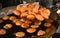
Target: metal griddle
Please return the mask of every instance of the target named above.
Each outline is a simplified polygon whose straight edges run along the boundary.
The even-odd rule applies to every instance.
[[[7,7],[0,10],[0,18],[5,15],[8,15],[12,13],[12,11],[17,7],[15,6],[9,6],[11,7]],[[55,19],[55,21],[57,24],[55,27],[57,28],[55,29],[53,30],[55,31],[51,32],[52,34],[56,32],[57,29],[58,31],[57,27],[58,28],[60,27],[57,25],[59,25],[59,21],[58,16],[56,13],[56,10],[50,9],[51,11],[51,15],[50,16],[54,21]],[[48,38],[47,34],[40,37],[44,37],[47,36]],[[50,35],[49,37],[51,37]],[[35,38],[37,38],[36,36]],[[49,34],[50,34],[50,33],[49,32]],[[38,38],[39,38],[39,37],[38,36]]]

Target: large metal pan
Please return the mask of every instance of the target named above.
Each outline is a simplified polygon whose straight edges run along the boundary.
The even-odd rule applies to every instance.
[[[42,36],[38,37],[39,36],[34,36],[34,38],[49,38],[55,33],[57,29],[59,24],[58,21],[58,16],[54,10],[50,9],[51,10],[51,14],[50,17],[55,20],[55,22],[58,24],[54,27],[57,27],[55,29],[48,33]],[[9,6],[11,7],[7,7],[0,10],[0,18],[5,15],[13,14],[12,13],[12,11],[17,7],[15,6]],[[28,38],[33,38],[31,37],[25,37]],[[11,38],[12,38],[12,37],[11,36]]]

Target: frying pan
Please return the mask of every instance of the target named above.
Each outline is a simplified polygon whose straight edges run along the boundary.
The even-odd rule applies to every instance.
[[[51,14],[50,17],[54,20],[56,20],[54,21],[58,24],[54,27],[57,27],[55,29],[48,33],[42,36],[38,37],[39,36],[34,36],[33,38],[50,38],[56,31],[58,27],[59,29],[58,25],[59,27],[59,18],[58,20],[59,17],[56,12],[56,10],[50,9],[51,10]],[[0,18],[5,15],[8,15],[12,13],[12,11],[17,7],[15,6],[9,6],[11,7],[7,7],[0,10]],[[27,38],[31,38],[32,37],[25,37]]]

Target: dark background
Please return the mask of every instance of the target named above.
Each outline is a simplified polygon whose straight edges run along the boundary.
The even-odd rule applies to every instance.
[[[22,0],[0,0],[0,5],[2,5],[2,7],[8,7],[6,6],[16,5],[22,3]],[[45,2],[48,0],[40,0],[40,4],[45,5],[49,3],[50,2]],[[53,0],[53,5],[54,5],[58,2],[60,1],[60,0]],[[39,0],[37,0],[37,1],[38,1]]]

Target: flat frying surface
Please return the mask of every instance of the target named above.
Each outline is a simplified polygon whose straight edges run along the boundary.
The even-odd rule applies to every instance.
[[[4,25],[9,23],[13,25],[13,28],[10,29],[8,30],[7,30],[7,33],[5,35],[0,36],[1,38],[15,38],[15,36],[14,33],[18,32],[19,31],[25,32],[27,34],[24,37],[30,37],[34,35],[37,36],[37,32],[38,30],[45,30],[47,27],[43,26],[43,24],[45,23],[45,21],[42,21],[42,24],[39,26],[39,28],[37,28],[37,31],[31,34],[30,34],[26,32],[26,29],[23,29],[23,28],[19,27],[12,22],[13,21],[7,20],[2,23],[0,23],[0,29],[2,29]],[[7,16],[15,16],[14,14],[12,14]],[[57,24],[55,22],[53,23],[54,25]],[[16,16],[17,17],[17,16]],[[18,18],[19,18],[19,17]]]

